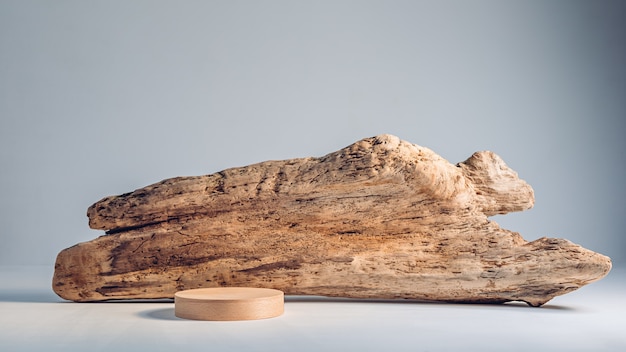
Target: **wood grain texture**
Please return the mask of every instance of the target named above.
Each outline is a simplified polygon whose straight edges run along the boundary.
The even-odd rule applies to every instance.
[[[219,321],[252,320],[272,318],[284,314],[284,295],[282,291],[273,289],[242,287],[216,287],[214,288],[204,288],[187,290],[176,292],[174,296],[175,302],[175,316],[185,319]]]
[[[104,198],[87,209],[90,227],[107,231],[106,235],[61,251],[56,260],[53,289],[62,298],[77,301],[96,301],[118,299],[173,298],[175,291],[205,287],[244,286],[279,289],[290,295],[317,295],[362,298],[407,299],[458,302],[490,302],[523,301],[535,306],[604,277],[612,266],[609,258],[562,239],[544,238],[529,243],[516,233],[501,228],[487,216],[529,209],[534,205],[533,189],[492,152],[477,152],[464,162],[453,165],[430,150],[386,134],[362,140],[324,157],[264,162],[204,176],[172,178],[122,195]]]

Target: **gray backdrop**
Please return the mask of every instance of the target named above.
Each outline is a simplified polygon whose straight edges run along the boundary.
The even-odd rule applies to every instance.
[[[85,208],[104,196],[126,192],[172,176],[205,174],[264,160],[324,155],[365,137],[387,133],[432,149],[453,163],[464,160],[476,150],[493,150],[535,188],[536,207],[527,212],[494,217],[503,227],[520,232],[528,241],[544,236],[566,238],[623,262],[625,258],[624,122],[626,111],[626,2],[601,1],[42,1],[0,1],[0,265],[43,264],[52,266],[58,250],[104,234],[88,228]]]

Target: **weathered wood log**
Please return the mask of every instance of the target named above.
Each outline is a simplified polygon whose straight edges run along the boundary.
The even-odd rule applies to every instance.
[[[61,251],[56,260],[53,289],[62,298],[77,301],[96,301],[118,299],[172,298],[176,291],[201,287],[246,286],[279,289],[290,295],[316,295],[360,298],[407,299],[458,302],[490,302],[523,301],[535,306],[604,277],[611,268],[611,259],[562,239],[543,238],[529,243],[516,233],[501,228],[487,216],[528,209],[534,205],[533,190],[493,152],[478,152],[462,163],[453,165],[428,149],[402,141],[393,136],[383,135],[365,139],[324,157],[265,162],[226,170],[206,176],[172,178],[123,195],[104,198],[87,209],[91,228],[106,230],[106,235]]]

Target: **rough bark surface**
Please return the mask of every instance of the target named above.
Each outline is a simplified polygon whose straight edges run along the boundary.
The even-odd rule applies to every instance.
[[[204,176],[172,178],[122,195],[105,198],[88,208],[89,227],[108,231],[102,237],[60,251],[56,263],[52,289],[63,298],[75,301],[170,298],[179,290],[204,287],[247,286],[279,289],[290,295],[316,295],[361,298],[404,299],[458,302],[491,302],[522,301],[537,306],[605,276],[612,266],[609,258],[562,239],[544,238],[529,243],[516,233],[501,228],[487,216],[532,208],[534,201],[533,190],[493,152],[478,152],[457,165],[451,164],[430,150],[386,134],[362,140],[324,157],[264,162]]]

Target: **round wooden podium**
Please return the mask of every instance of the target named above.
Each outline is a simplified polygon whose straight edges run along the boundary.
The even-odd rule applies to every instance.
[[[284,292],[273,289],[242,287],[220,287],[218,288],[204,288],[181,291],[175,293],[175,315],[180,318],[198,320],[225,321],[265,319],[278,316],[284,313]]]

